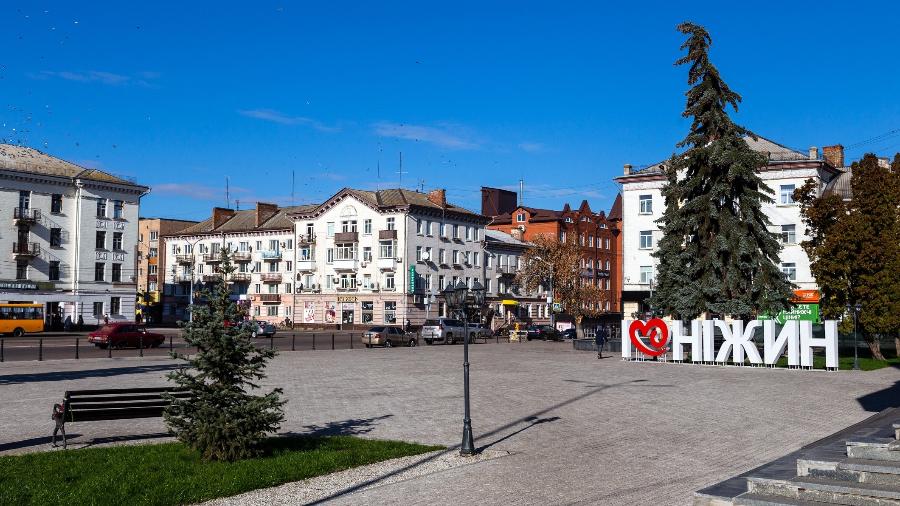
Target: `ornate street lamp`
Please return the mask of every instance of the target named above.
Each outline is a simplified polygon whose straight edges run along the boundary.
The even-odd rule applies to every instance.
[[[848,312],[852,312],[853,316],[854,326],[854,359],[853,370],[859,370],[858,353],[857,346],[858,348],[857,339],[857,323],[858,315],[862,308],[861,304],[858,303],[854,305],[849,304],[848,303],[846,307]]]
[[[462,317],[465,329],[464,338],[464,360],[463,364],[464,374],[464,409],[463,432],[460,454],[464,456],[468,456],[476,454],[471,425],[470,408],[469,373],[469,362],[468,357],[469,335],[468,319],[470,309],[476,309],[480,312],[485,298],[485,289],[477,279],[470,290],[461,280],[455,286],[449,285],[442,291],[449,309]],[[468,299],[471,294],[471,300]]]

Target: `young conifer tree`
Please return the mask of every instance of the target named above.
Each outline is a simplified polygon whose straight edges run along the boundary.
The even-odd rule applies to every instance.
[[[179,387],[189,390],[190,399],[172,399],[172,405],[165,415],[166,423],[180,441],[199,452],[204,460],[232,461],[253,456],[257,453],[260,442],[269,434],[277,430],[283,418],[281,389],[275,389],[263,395],[253,395],[251,391],[260,388],[257,382],[265,377],[264,370],[268,361],[276,355],[275,351],[255,346],[250,336],[250,329],[245,326],[226,326],[226,322],[235,322],[239,315],[237,305],[231,300],[228,282],[234,271],[228,253],[223,251],[218,281],[202,296],[208,302],[195,304],[190,309],[194,318],[184,327],[183,337],[189,347],[198,350],[195,354],[176,354],[187,366],[169,374],[168,378]]]
[[[684,22],[677,28],[689,37],[681,47],[688,52],[675,65],[689,65],[687,103],[683,116],[692,120],[688,136],[677,145],[687,150],[673,158],[671,169],[675,174],[676,198],[667,198],[667,210],[660,222],[664,233],[675,237],[657,256],[667,259],[660,264],[660,276],[665,281],[654,295],[655,300],[684,317],[708,312],[745,318],[759,312],[776,313],[788,307],[792,286],[778,267],[780,245],[775,234],[769,231],[770,222],[760,206],[772,202],[771,191],[755,172],[768,162],[765,156],[752,150],[743,138],[753,135],[731,121],[727,110],[729,106],[736,111],[741,98],[722,79],[717,69],[709,60],[710,36],[702,26]],[[689,280],[689,287],[670,280]]]

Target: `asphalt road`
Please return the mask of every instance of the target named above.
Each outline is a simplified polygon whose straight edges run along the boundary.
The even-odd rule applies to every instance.
[[[160,347],[141,350],[134,348],[101,350],[87,341],[87,332],[75,333],[54,332],[18,338],[10,337],[0,337],[0,356],[4,362],[21,361],[98,358],[109,357],[129,357],[148,356],[166,356],[172,351],[184,353],[189,348],[180,336],[181,329],[152,329],[152,331],[166,335],[166,342]],[[255,339],[260,347],[271,347],[283,351],[291,351],[345,349],[366,349],[361,340],[361,331],[312,332],[308,331],[279,331],[273,339],[261,338]]]

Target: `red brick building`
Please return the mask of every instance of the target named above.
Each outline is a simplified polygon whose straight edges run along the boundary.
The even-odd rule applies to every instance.
[[[575,239],[582,249],[582,277],[586,283],[592,283],[608,293],[608,299],[600,309],[604,314],[599,320],[604,323],[617,323],[621,316],[621,196],[617,196],[609,215],[602,211],[596,212],[591,209],[587,201],[583,200],[577,208],[572,208],[567,202],[560,211],[523,206],[517,203],[515,192],[501,189],[482,187],[482,214],[493,219],[486,228],[504,232],[527,242],[539,235],[548,235],[560,240]]]

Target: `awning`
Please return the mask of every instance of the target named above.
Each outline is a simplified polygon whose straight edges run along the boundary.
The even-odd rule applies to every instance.
[[[508,306],[515,306],[519,304],[518,301],[510,299],[503,299],[505,300],[501,300],[501,305]]]

